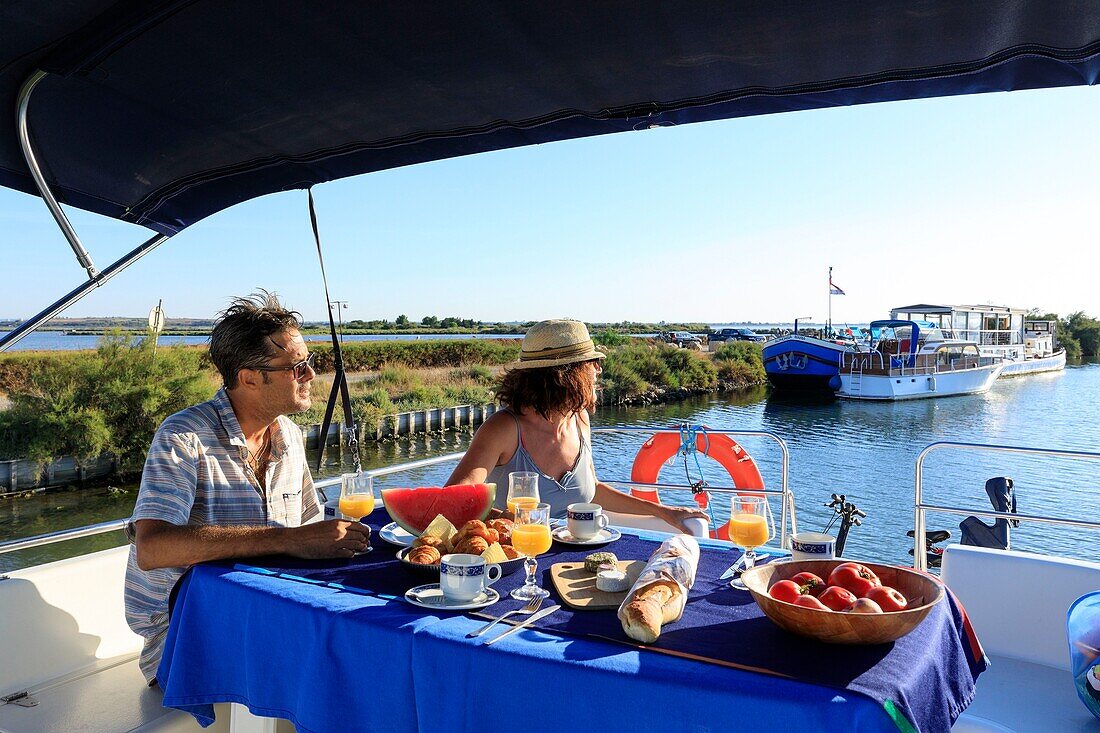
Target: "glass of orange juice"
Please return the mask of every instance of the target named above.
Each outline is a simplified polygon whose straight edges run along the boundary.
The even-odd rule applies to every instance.
[[[512,591],[511,596],[516,599],[527,600],[537,597],[545,597],[550,594],[536,584],[535,577],[537,566],[537,555],[544,553],[551,548],[550,517],[550,505],[546,503],[536,503],[532,505],[517,505],[515,512],[515,522],[512,535],[512,547],[525,555],[526,582],[523,586]]]
[[[731,512],[728,528],[731,542],[744,549],[744,570],[746,571],[755,566],[755,548],[767,543],[774,532],[774,523],[766,497],[734,496],[731,506]],[[731,581],[731,586],[740,589],[747,589],[740,576]]]
[[[375,504],[373,489],[373,477],[368,475],[356,473],[341,474],[341,488],[339,502],[339,510],[346,519],[359,520],[368,515],[374,510]]]
[[[540,499],[539,490],[539,474],[535,472],[510,472],[509,477],[509,485],[507,497],[507,507],[509,512],[515,515],[518,506],[533,506],[539,503]]]

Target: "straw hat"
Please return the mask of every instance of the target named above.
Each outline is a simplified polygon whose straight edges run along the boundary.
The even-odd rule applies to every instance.
[[[510,366],[511,369],[532,369],[558,366],[598,359],[604,359],[605,355],[597,350],[584,323],[575,320],[563,319],[554,319],[540,322],[529,328],[524,337],[521,348],[520,361]]]

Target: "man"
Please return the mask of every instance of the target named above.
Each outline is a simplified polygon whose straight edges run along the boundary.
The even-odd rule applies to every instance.
[[[126,616],[131,628],[146,639],[139,666],[152,685],[168,627],[168,599],[173,586],[189,566],[203,561],[281,553],[307,558],[351,557],[368,546],[369,528],[357,522],[339,520],[317,521],[319,511],[300,431],[286,415],[304,411],[311,406],[310,383],[314,379],[313,360],[299,331],[299,315],[283,308],[272,293],[235,299],[215,324],[210,341],[210,357],[225,384],[210,401],[185,409],[165,420],[154,437],[143,472],[132,524],[133,543],[128,560],[125,594]]]

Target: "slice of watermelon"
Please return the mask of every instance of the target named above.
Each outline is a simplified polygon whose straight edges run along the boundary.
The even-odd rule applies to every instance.
[[[437,515],[443,514],[457,529],[469,520],[486,518],[492,508],[496,491],[496,484],[457,485],[441,487],[394,488],[381,490],[382,501],[388,513],[397,524],[410,533],[419,535]]]

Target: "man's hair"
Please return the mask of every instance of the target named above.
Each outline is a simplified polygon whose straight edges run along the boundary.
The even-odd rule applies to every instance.
[[[218,314],[210,339],[209,356],[220,374],[226,389],[232,389],[237,386],[239,370],[263,366],[279,354],[279,346],[271,341],[271,336],[290,329],[300,329],[302,314],[284,309],[275,294],[261,290],[248,297],[233,298],[228,308]],[[268,376],[264,373],[265,382]]]
[[[552,413],[574,413],[595,408],[595,382],[592,370],[587,368],[587,361],[564,365],[531,369],[515,369],[505,373],[498,388],[498,399],[518,414],[529,408],[546,418]]]

